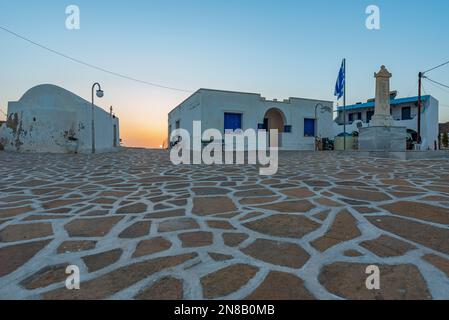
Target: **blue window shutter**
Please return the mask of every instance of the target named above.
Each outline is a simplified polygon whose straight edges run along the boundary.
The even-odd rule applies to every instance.
[[[304,136],[307,137],[311,137],[315,136],[315,120],[313,119],[304,119]]]

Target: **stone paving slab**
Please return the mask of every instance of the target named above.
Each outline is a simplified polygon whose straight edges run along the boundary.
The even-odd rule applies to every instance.
[[[360,157],[342,153],[280,152],[279,172],[272,177],[260,176],[256,165],[233,166],[171,165],[167,151],[126,149],[115,154],[82,155],[18,154],[0,152],[0,299],[325,299],[449,299],[449,159],[410,161]],[[65,269],[69,264],[78,266],[81,273],[81,290],[72,291],[65,289]],[[381,273],[381,289],[372,291],[366,288],[366,268],[377,264]]]

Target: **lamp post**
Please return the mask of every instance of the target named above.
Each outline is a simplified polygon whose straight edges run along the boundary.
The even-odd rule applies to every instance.
[[[324,107],[323,104],[319,103],[315,106],[315,150],[316,152],[318,148],[317,141],[318,124],[317,111],[318,107],[320,107],[320,109]]]
[[[98,98],[102,98],[104,96],[104,92],[101,89],[101,87],[99,83],[94,83],[92,87],[92,103],[91,107],[92,111],[92,121],[91,125],[92,131],[92,154],[95,154],[95,130],[94,111],[95,106],[94,103],[94,91],[96,86],[98,86],[98,91],[97,89],[96,94]]]

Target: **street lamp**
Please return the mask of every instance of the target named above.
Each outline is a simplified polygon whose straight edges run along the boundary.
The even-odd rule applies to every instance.
[[[98,98],[102,98],[104,96],[104,92],[101,89],[101,87],[99,83],[94,83],[92,87],[92,106],[91,104],[92,110],[92,122],[91,126],[92,130],[92,154],[95,154],[95,130],[94,111],[94,107],[95,109],[94,102],[94,91],[96,86],[98,86],[98,91],[97,89],[96,94]]]
[[[318,126],[317,111],[318,107],[320,107],[320,109],[324,107],[323,104],[319,103],[315,106],[315,150],[316,152],[318,148],[317,139]]]
[[[324,106],[322,103],[318,103],[315,107],[315,151],[317,151],[317,139],[318,125],[318,121],[317,110],[319,106],[322,113],[327,112],[328,112],[332,113],[332,109],[328,106]]]

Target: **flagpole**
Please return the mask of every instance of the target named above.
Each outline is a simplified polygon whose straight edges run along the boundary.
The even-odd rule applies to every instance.
[[[346,60],[344,57],[343,61],[344,75],[344,86],[343,107],[344,127],[344,151],[346,151]]]

